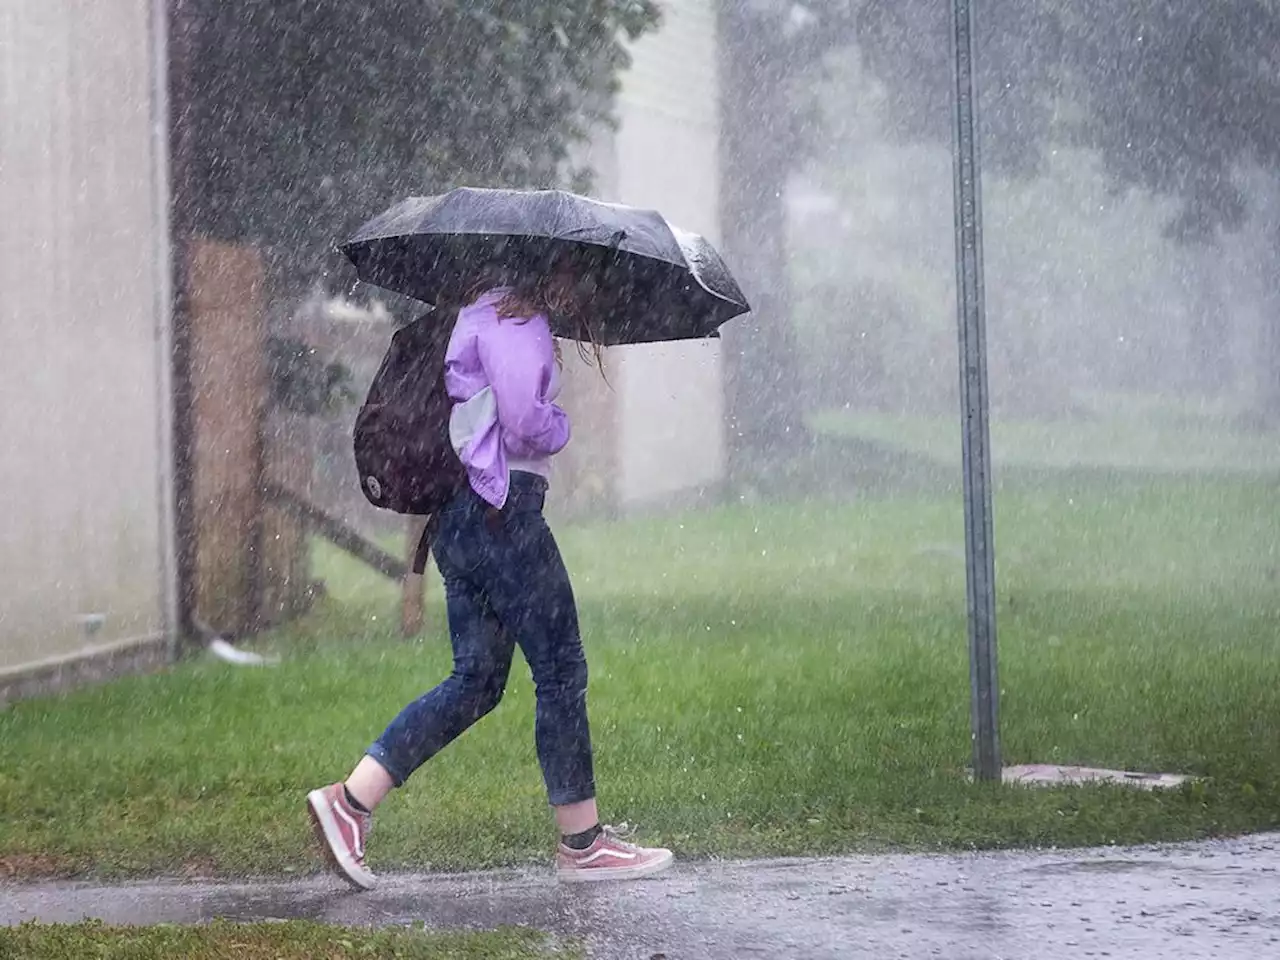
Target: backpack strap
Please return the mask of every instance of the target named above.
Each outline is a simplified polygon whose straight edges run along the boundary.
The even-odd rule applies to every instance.
[[[439,512],[429,515],[418,544],[413,556],[411,572],[420,575],[424,573],[430,549],[439,529]]]
[[[438,508],[430,514],[426,514],[426,522],[412,561],[412,572],[420,575],[424,573],[429,553],[440,529],[442,508]],[[459,491],[467,488],[468,482],[466,473],[460,462],[455,458],[454,462],[458,474],[449,485],[450,494],[443,500],[446,506]]]

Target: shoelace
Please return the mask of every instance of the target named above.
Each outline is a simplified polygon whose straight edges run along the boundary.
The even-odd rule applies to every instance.
[[[608,825],[602,826],[602,833],[608,838],[613,840],[623,847],[630,850],[636,849],[636,845],[628,840],[635,834],[635,828],[629,824],[624,822],[616,826]]]

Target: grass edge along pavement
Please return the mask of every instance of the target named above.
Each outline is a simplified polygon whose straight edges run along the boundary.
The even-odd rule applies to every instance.
[[[671,517],[565,529],[562,539],[579,594],[592,672],[592,720],[606,814],[641,824],[641,841],[668,844],[683,858],[1127,843],[1243,833],[1280,826],[1280,663],[1275,655],[1278,522],[1272,485],[1254,478],[1168,477],[1097,486],[1077,478],[1002,493],[999,499],[1003,736],[1006,762],[1054,762],[1195,774],[1206,780],[1168,793],[1100,787],[1045,791],[970,784],[959,497],[934,493],[778,505],[746,504]],[[277,669],[249,670],[204,662],[0,711],[0,876],[280,875],[318,869],[300,800],[307,788],[341,775],[386,720],[449,669],[436,590],[430,614],[436,629],[415,644],[394,637],[395,589],[325,548],[316,557],[333,595],[312,617],[264,640],[286,658]],[[449,870],[548,862],[553,839],[532,746],[532,690],[520,664],[502,706],[422,772],[380,812],[369,856],[374,870]]]
[[[199,960],[342,960],[348,958],[399,960],[582,960],[581,946],[559,942],[539,932],[516,928],[477,932],[438,932],[418,928],[371,929],[346,927],[300,920],[245,924],[217,920],[201,925],[110,926],[94,921],[62,925],[30,924],[0,929],[0,960],[166,960],[171,957]]]

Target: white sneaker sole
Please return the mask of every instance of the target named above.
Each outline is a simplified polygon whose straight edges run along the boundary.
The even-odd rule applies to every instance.
[[[346,849],[341,832],[332,811],[330,801],[323,790],[313,790],[307,795],[308,809],[319,839],[329,861],[350,884],[361,890],[371,890],[377,881],[375,875],[360,866]]]
[[[585,883],[636,880],[657,875],[669,869],[674,864],[674,856],[669,852],[664,856],[640,865],[623,867],[557,867],[557,879],[564,883]]]

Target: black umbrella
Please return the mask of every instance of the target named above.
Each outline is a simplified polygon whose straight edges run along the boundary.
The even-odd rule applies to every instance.
[[[597,201],[564,191],[531,191],[461,188],[439,196],[407,198],[364,225],[340,249],[355,265],[360,280],[431,303],[481,267],[497,264],[515,271],[542,272],[559,257],[571,254],[581,272],[595,282],[593,332],[603,345],[652,342],[715,337],[721,324],[749,310],[748,303],[717,251],[702,237],[673,227],[656,211]],[[551,318],[556,334],[573,337],[577,329],[557,329],[557,318]]]

